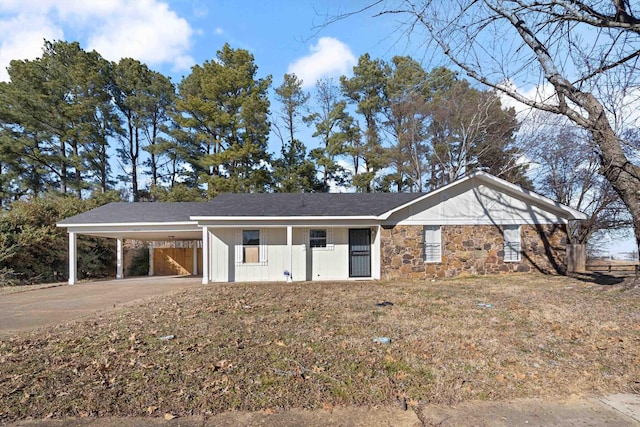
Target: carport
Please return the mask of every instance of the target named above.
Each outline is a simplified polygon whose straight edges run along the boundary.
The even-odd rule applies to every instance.
[[[123,202],[108,204],[84,213],[71,217],[59,222],[56,226],[66,228],[68,233],[69,261],[69,285],[76,284],[78,279],[77,270],[77,235],[95,236],[116,239],[116,279],[124,278],[123,263],[123,239],[141,240],[150,242],[159,241],[191,241],[194,253],[192,270],[194,275],[198,275],[198,255],[197,251],[198,243],[203,240],[203,228],[198,226],[197,221],[191,221],[189,217],[197,213],[206,214],[209,207],[209,202],[167,203],[154,202],[144,203],[127,203]],[[207,259],[208,255],[207,245],[203,245],[203,259]],[[150,246],[150,265],[153,265],[153,246]],[[149,275],[153,275],[152,268]]]

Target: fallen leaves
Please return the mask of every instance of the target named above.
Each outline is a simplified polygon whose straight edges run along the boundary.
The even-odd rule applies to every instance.
[[[505,399],[537,395],[623,390],[640,377],[640,349],[637,324],[638,298],[611,292],[595,292],[586,284],[568,279],[523,275],[515,283],[504,277],[431,283],[371,282],[288,284],[224,284],[156,299],[45,330],[0,340],[0,424],[27,417],[96,415],[170,417],[238,410],[260,410],[268,414],[294,407],[333,409],[338,406],[396,404],[399,395],[408,406],[418,406],[420,402],[451,403],[466,399]],[[371,343],[374,336],[394,337],[390,344],[382,346]],[[394,301],[393,307],[374,308],[379,301]],[[180,339],[160,341],[168,333]],[[477,309],[478,300],[493,306]]]

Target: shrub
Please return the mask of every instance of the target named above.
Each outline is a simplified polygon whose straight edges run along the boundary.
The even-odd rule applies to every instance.
[[[84,212],[111,201],[118,200],[112,192],[85,200],[81,200],[67,196],[55,195],[13,202],[8,209],[0,214],[0,271],[4,271],[4,276],[20,284],[57,281],[68,279],[68,237],[65,230],[56,227],[56,222],[68,217]],[[87,236],[78,236],[78,278],[95,277],[104,277],[115,273],[115,243],[109,239]]]

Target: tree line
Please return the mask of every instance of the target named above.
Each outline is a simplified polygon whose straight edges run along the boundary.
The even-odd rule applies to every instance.
[[[637,3],[626,0],[551,0],[543,2],[532,1],[462,0],[454,3],[429,0],[398,0],[391,9],[386,2],[368,1],[359,10],[336,16],[332,20],[346,19],[354,13],[371,12],[380,19],[392,16],[399,33],[417,37],[425,49],[442,54],[469,77],[485,87],[503,94],[535,111],[563,118],[563,123],[570,131],[561,136],[564,142],[547,144],[544,153],[556,157],[554,152],[578,132],[585,143],[574,146],[570,150],[586,150],[586,156],[568,156],[566,163],[558,168],[545,168],[552,173],[562,171],[577,159],[581,161],[578,173],[596,170],[599,176],[589,172],[578,186],[570,176],[552,176],[546,181],[563,187],[551,194],[574,195],[571,203],[589,207],[591,218],[585,224],[601,221],[604,225],[618,223],[619,213],[634,230],[636,246],[640,246],[640,148],[638,108],[640,41],[640,10]],[[581,188],[595,188],[605,201],[615,199],[613,209],[608,209],[595,198],[595,203],[583,201],[593,197],[593,192],[583,192]],[[610,211],[611,222],[599,214]]]
[[[177,84],[133,58],[124,58],[117,62],[106,61],[97,51],[85,52],[77,42],[45,41],[42,56],[34,60],[13,60],[8,69],[10,81],[0,83],[0,201],[4,207],[13,200],[55,192],[82,198],[125,187],[125,198],[133,200],[190,200],[213,197],[220,192],[274,192],[329,191],[332,186],[353,187],[357,191],[426,191],[450,182],[473,170],[483,170],[530,187],[515,139],[518,123],[513,109],[504,109],[494,91],[480,91],[444,67],[428,71],[410,57],[396,56],[388,62],[363,54],[353,68],[353,76],[318,81],[312,91],[304,91],[302,81],[293,74],[286,74],[281,85],[272,89],[272,76],[260,77],[252,53],[224,45],[215,58],[193,67]],[[269,153],[269,135],[279,139],[280,153]],[[276,105],[270,105],[269,92],[274,89]],[[312,137],[301,138],[303,126]]]
[[[407,56],[394,56],[389,62],[362,54],[349,77],[319,80],[309,92],[294,74],[285,74],[282,83],[273,89],[272,76],[260,76],[252,54],[225,44],[212,60],[194,66],[178,84],[131,57],[110,63],[95,51],[85,52],[77,42],[45,42],[40,59],[12,61],[8,70],[11,80],[0,84],[0,204],[7,211],[14,201],[60,195],[77,199],[91,199],[86,207],[112,199],[114,189],[126,200],[188,201],[209,199],[222,192],[317,192],[346,187],[361,192],[379,191],[426,192],[451,182],[474,170],[484,170],[590,214],[589,220],[569,226],[569,243],[585,243],[599,230],[617,229],[631,223],[628,212],[609,182],[599,175],[600,161],[590,134],[550,114],[520,123],[513,108],[504,108],[495,90],[479,90],[447,68],[424,69],[420,63]],[[7,239],[15,239],[13,226],[7,226]],[[279,152],[269,153],[269,147],[280,146]]]

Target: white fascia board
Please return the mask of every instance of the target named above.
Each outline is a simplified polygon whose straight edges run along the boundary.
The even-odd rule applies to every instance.
[[[273,228],[282,228],[290,226],[296,228],[320,227],[329,228],[338,228],[349,227],[353,228],[362,227],[370,227],[379,225],[379,221],[373,218],[359,219],[350,218],[348,219],[337,219],[333,218],[329,219],[325,218],[314,220],[309,217],[300,217],[294,221],[290,219],[265,221],[263,220],[248,220],[228,219],[217,221],[203,221],[199,223],[199,227],[220,228],[237,228],[246,227]]]
[[[57,223],[55,227],[64,228],[69,228],[114,227],[158,227],[165,228],[171,226],[187,226],[192,225],[197,227],[197,222],[193,221],[179,221],[177,222],[146,222],[124,223],[93,223],[71,224],[63,224]]]
[[[411,201],[380,215],[379,220],[387,220],[392,214],[411,205],[433,197],[452,188],[460,185],[469,180],[476,178],[492,186],[520,194],[523,198],[540,203],[552,210],[568,214],[568,219],[583,220],[588,218],[587,215],[570,207],[554,201],[546,197],[531,191],[523,189],[519,186],[485,172],[478,171],[471,174]]]
[[[283,216],[279,217],[273,216],[190,216],[191,221],[205,222],[209,221],[214,222],[277,222],[275,221],[292,222],[290,223],[305,221],[347,221],[352,220],[356,221],[363,220],[370,220],[375,221],[379,219],[377,216],[370,215],[368,216]]]
[[[318,222],[314,223],[308,222],[297,223],[293,224],[289,223],[247,223],[227,223],[201,224],[200,227],[207,227],[211,229],[242,228],[249,228],[251,227],[268,229],[271,228],[285,228],[289,226],[296,229],[303,228],[360,228],[375,227],[380,225],[380,222],[376,221],[368,221],[364,222],[350,222],[352,223],[340,222],[331,223],[323,222]]]
[[[427,220],[405,220],[390,222],[386,222],[382,223],[382,226],[408,225],[520,225],[524,224],[529,225],[558,224],[558,223],[567,224],[568,220],[564,218],[559,218],[559,221],[543,220],[536,222],[528,221],[524,221],[520,219],[515,219],[495,221],[472,219],[449,219],[443,220],[439,219]]]

